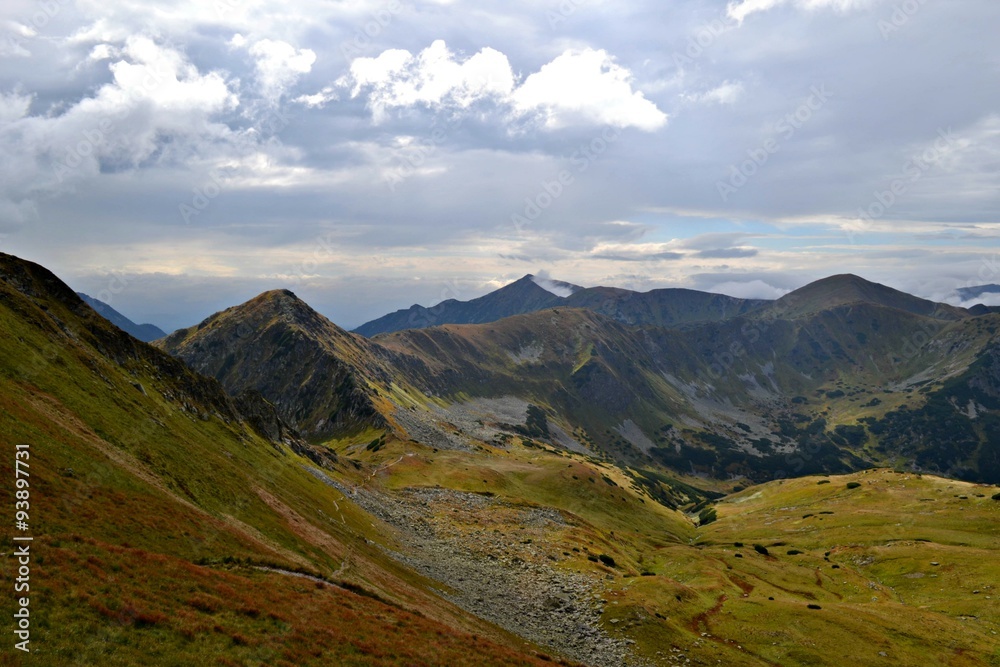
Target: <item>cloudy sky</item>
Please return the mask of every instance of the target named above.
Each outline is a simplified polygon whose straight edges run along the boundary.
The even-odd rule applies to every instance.
[[[956,287],[1000,281],[1000,5],[996,0],[338,0],[44,0],[5,0],[0,11],[0,249],[47,265],[76,288],[108,301],[128,316],[173,330],[270,288],[290,288],[347,328],[411,303],[473,298],[530,272],[573,282],[645,289],[678,286],[771,298],[828,274],[850,272],[928,297],[948,299]]]

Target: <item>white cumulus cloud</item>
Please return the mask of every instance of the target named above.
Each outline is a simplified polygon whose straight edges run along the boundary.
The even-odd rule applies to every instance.
[[[544,114],[546,127],[553,128],[576,124],[581,121],[624,127],[636,127],[650,132],[666,125],[667,116],[641,93],[632,89],[630,70],[617,65],[605,50],[584,49],[567,51],[542,67],[540,71],[529,76],[515,92],[513,98],[516,109],[525,113],[537,110]]]
[[[506,55],[487,47],[462,62],[440,39],[416,55],[404,50],[388,50],[374,58],[358,58],[352,62],[349,75],[337,82],[342,87],[350,86],[352,98],[365,93],[376,123],[383,121],[391,109],[417,106],[465,108],[481,100],[492,100],[514,117],[538,116],[547,130],[582,124],[601,124],[654,131],[666,123],[668,117],[640,92],[633,89],[631,71],[617,64],[605,50],[567,50],[519,84]]]
[[[283,96],[299,77],[310,72],[317,59],[316,53],[310,49],[296,49],[293,45],[281,40],[261,39],[249,44],[248,53],[254,58],[258,85],[264,97],[274,102]],[[237,33],[229,43],[236,48],[243,48],[250,42],[244,37]]]
[[[707,289],[708,292],[724,294],[732,297],[748,299],[762,299],[775,300],[789,293],[789,290],[776,287],[758,279],[746,282],[730,281],[717,284]]]
[[[415,56],[404,50],[389,50],[374,58],[358,58],[352,62],[349,76],[340,81],[341,86],[353,83],[352,96],[356,97],[364,91],[368,92],[370,106],[376,121],[382,121],[389,109],[419,105],[440,106],[445,104],[466,107],[478,100],[493,96],[499,99],[509,96],[514,86],[514,77],[507,56],[491,48],[485,48],[463,62],[459,62],[443,41],[438,40]]]
[[[183,160],[205,143],[232,135],[227,126],[212,121],[216,114],[233,109],[240,103],[220,72],[201,73],[181,53],[145,37],[130,37],[108,66],[113,80],[97,89],[93,95],[77,101],[60,114],[31,113],[32,97],[19,93],[0,94],[0,210],[30,213],[35,198],[62,192],[99,173],[104,166],[122,169],[137,166],[153,159],[166,163],[172,160]]]

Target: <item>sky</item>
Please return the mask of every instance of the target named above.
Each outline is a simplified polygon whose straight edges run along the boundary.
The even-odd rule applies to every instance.
[[[134,320],[179,329],[270,289],[289,288],[339,325],[349,328],[410,304],[474,298],[530,273],[587,286],[608,285],[641,290],[676,286],[770,299],[830,274],[851,273],[926,297],[960,304],[955,288],[1000,282],[1000,5],[996,0],[423,0],[164,0],[5,0],[0,9],[0,250],[44,264],[75,288],[105,301]]]

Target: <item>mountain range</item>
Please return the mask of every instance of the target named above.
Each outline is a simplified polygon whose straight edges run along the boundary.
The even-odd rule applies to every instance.
[[[470,405],[490,401],[515,401],[544,415],[548,442],[629,465],[662,466],[673,474],[761,480],[807,472],[841,472],[890,463],[979,481],[1000,481],[998,383],[993,360],[997,351],[997,317],[922,299],[850,274],[820,280],[774,301],[750,301],[686,290],[655,290],[646,294],[606,288],[567,288],[568,296],[553,295],[529,276],[471,302],[447,302],[434,315],[439,321],[476,319],[480,323],[419,326],[365,338],[338,328],[288,291],[268,293],[158,342],[159,346],[221,382],[231,394],[256,389],[277,407],[284,418],[312,438],[341,437],[369,428],[391,427],[397,435],[448,444],[486,433],[501,439],[526,428],[525,413],[512,420],[489,410],[473,430],[453,426]]]
[[[415,306],[389,314],[358,327],[353,331],[369,338],[378,334],[411,329],[418,329],[447,324],[479,324],[492,322],[508,317],[556,307],[587,308],[628,325],[648,324],[666,326],[721,320],[743,313],[766,302],[758,300],[749,300],[684,289],[661,289],[644,292],[605,287],[583,288],[569,283],[541,278],[529,274],[489,294],[469,301],[447,300],[432,307]]]
[[[560,305],[478,324],[450,324],[365,337],[339,329],[287,290],[271,291],[148,346],[108,322],[44,267],[0,254],[0,434],[30,456],[24,528],[5,522],[0,538],[9,553],[29,534],[31,658],[40,664],[512,665],[612,665],[997,664],[1000,600],[995,591],[1000,487],[954,479],[994,479],[1000,369],[997,317],[934,304],[852,276],[835,276],[773,301],[720,317],[710,308],[675,325],[631,324],[599,310]],[[14,456],[0,458],[0,473],[15,480]],[[15,485],[3,486],[0,500],[13,509]]]

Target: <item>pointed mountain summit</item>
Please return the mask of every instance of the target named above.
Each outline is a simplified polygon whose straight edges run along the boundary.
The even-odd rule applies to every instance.
[[[875,283],[852,274],[841,274],[822,279],[809,284],[782,297],[759,312],[767,316],[793,319],[812,315],[838,307],[860,304],[869,304],[891,308],[934,319],[954,321],[968,317],[969,313],[963,309],[923,299],[881,284]]]
[[[556,294],[551,290],[569,294],[582,288],[564,282],[538,278],[530,274],[481,297],[468,301],[446,300],[432,307],[416,305],[404,310],[400,310],[367,323],[353,331],[369,338],[381,333],[410,329],[417,329],[446,324],[476,324],[492,322],[511,316],[563,305],[563,297]]]
[[[387,377],[377,352],[364,338],[348,333],[325,318],[288,290],[277,290],[264,293],[243,304],[213,315],[195,327],[179,330],[157,343],[166,351],[182,359],[198,372],[214,377],[233,395],[252,389],[275,405],[281,415],[307,437],[321,439],[353,432],[372,426],[384,427],[385,421],[374,405],[369,378]]]

